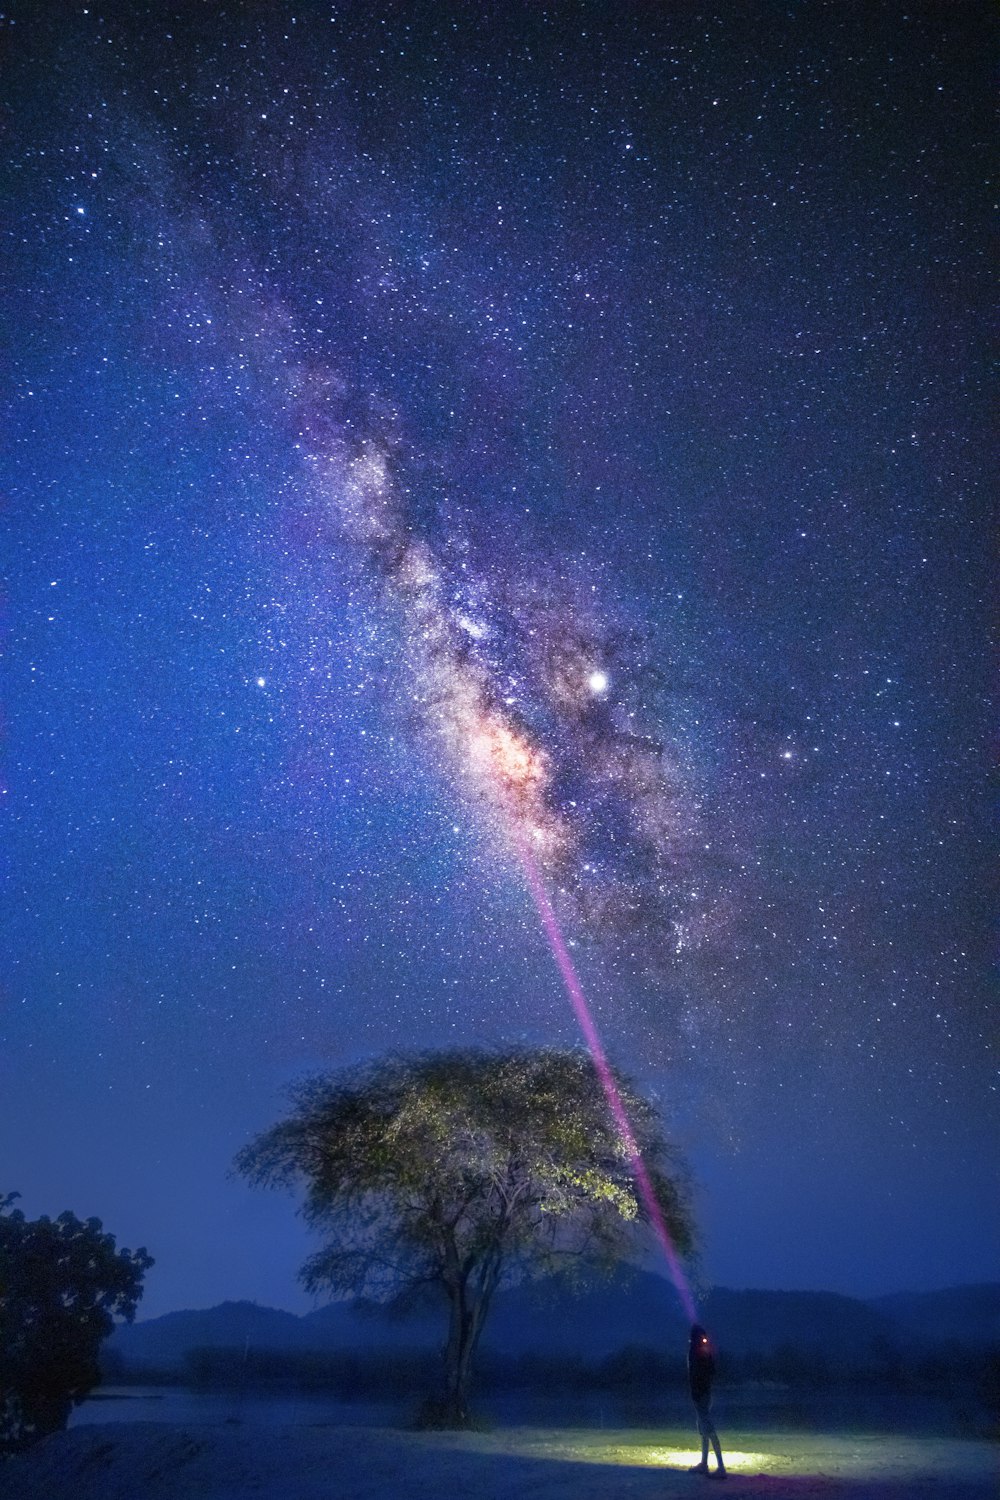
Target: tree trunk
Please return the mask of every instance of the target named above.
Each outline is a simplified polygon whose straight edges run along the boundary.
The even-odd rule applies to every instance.
[[[445,1352],[445,1389],[441,1413],[442,1425],[453,1427],[464,1427],[469,1422],[468,1398],[472,1354],[474,1347],[473,1333],[475,1320],[474,1311],[469,1305],[467,1287],[463,1279],[449,1289],[451,1305],[448,1339]]]
[[[448,1340],[445,1351],[445,1394],[442,1404],[441,1425],[449,1427],[469,1426],[470,1416],[468,1403],[475,1354],[493,1293],[499,1276],[500,1256],[492,1256],[478,1265],[478,1277],[465,1272],[446,1284],[451,1304]]]

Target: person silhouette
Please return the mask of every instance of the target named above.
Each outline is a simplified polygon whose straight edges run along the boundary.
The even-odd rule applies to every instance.
[[[688,1373],[690,1393],[696,1409],[702,1446],[701,1461],[688,1471],[707,1475],[712,1472],[712,1477],[725,1478],[726,1472],[718,1436],[711,1416],[712,1388],[715,1372],[715,1358],[712,1343],[705,1329],[698,1323],[692,1325],[688,1351]],[[717,1467],[713,1472],[708,1468],[708,1455],[710,1442],[714,1451]]]

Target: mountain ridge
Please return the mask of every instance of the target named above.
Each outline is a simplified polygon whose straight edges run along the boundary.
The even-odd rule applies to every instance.
[[[724,1352],[741,1355],[794,1347],[835,1364],[849,1364],[875,1347],[914,1350],[956,1344],[971,1348],[1000,1347],[1000,1282],[862,1300],[831,1292],[716,1288],[704,1297],[701,1315]],[[332,1303],[301,1316],[248,1301],[224,1302],[208,1309],[176,1311],[116,1329],[105,1347],[114,1362],[130,1368],[181,1370],[188,1352],[197,1348],[237,1348],[323,1354],[356,1352],[381,1353],[437,1349],[445,1339],[446,1309],[443,1297],[400,1316],[364,1303]],[[685,1347],[686,1325],[671,1284],[652,1273],[637,1271],[575,1290],[551,1281],[523,1285],[498,1294],[484,1333],[484,1352],[508,1356],[535,1355],[602,1359],[632,1345],[671,1350]]]

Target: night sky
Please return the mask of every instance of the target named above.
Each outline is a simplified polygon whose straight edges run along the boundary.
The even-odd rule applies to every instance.
[[[318,4],[18,5],[5,21],[9,379],[4,444],[10,567],[5,609],[6,904],[0,1028],[0,1190],[19,1189],[29,1215],[70,1208],[156,1255],[142,1314],[242,1297],[302,1310],[294,1273],[311,1246],[290,1201],[228,1177],[234,1151],[280,1115],[289,1081],[397,1048],[580,1040],[517,855],[532,848],[611,1056],[653,1094],[695,1168],[706,1277],[728,1286],[811,1287],[866,1294],[997,1278],[1000,1267],[1000,1121],[987,974],[990,513],[986,438],[991,7],[972,3]]]

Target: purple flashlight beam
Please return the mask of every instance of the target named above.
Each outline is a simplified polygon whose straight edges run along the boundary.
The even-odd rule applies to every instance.
[[[571,1004],[589,1050],[613,1118],[626,1148],[631,1171],[653,1228],[664,1252],[670,1276],[689,1322],[696,1322],[695,1303],[643,1158],[575,967],[564,940],[537,863],[522,836],[515,834],[517,845],[529,888]]]

